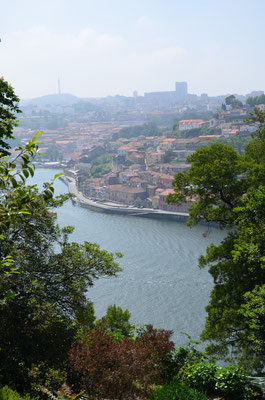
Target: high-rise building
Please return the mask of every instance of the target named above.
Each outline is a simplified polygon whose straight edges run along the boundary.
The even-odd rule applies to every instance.
[[[156,102],[157,104],[172,105],[185,102],[187,99],[188,94],[187,91],[187,82],[176,82],[175,85],[175,91],[171,91],[155,92],[144,93],[144,97],[153,102]]]
[[[175,93],[178,100],[185,100],[187,98],[188,90],[187,86],[187,82],[176,82],[175,85]]]

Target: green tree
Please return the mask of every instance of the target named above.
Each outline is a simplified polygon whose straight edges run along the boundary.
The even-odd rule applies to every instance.
[[[254,305],[257,300],[257,293],[262,293],[265,282],[264,261],[265,238],[264,234],[265,220],[264,206],[265,202],[265,186],[258,189],[251,189],[246,196],[243,196],[234,212],[236,217],[236,230],[232,232],[217,246],[212,244],[207,250],[206,256],[200,258],[200,266],[210,265],[209,271],[213,277],[215,285],[211,294],[210,304],[206,308],[208,312],[205,328],[201,338],[217,342],[209,348],[220,354],[238,356],[246,367],[252,367],[257,370],[262,370],[264,366],[264,355],[265,341],[262,348],[258,335],[260,335],[261,326],[257,329],[251,325],[251,318],[257,314]],[[263,324],[262,310],[259,310],[262,322]]]
[[[0,331],[0,385],[8,384],[23,391],[27,384],[27,370],[34,364],[44,362],[49,367],[62,367],[67,359],[67,352],[78,330],[93,323],[91,315],[91,306],[86,294],[89,287],[93,285],[94,280],[102,276],[115,276],[120,270],[116,261],[121,255],[101,250],[97,244],[86,242],[80,244],[68,241],[73,228],[69,227],[60,230],[50,215],[49,209],[60,206],[69,196],[53,197],[53,184],[44,184],[43,190],[39,191],[36,186],[27,184],[27,178],[34,175],[34,168],[32,164],[38,146],[37,135],[24,148],[19,146],[13,159],[2,158],[0,162],[0,311],[1,318]],[[16,123],[15,118],[11,119],[10,128]],[[2,139],[8,137],[4,132]]]
[[[226,97],[225,101],[226,105],[230,105],[233,109],[244,107],[243,106],[242,102],[237,99],[236,98],[234,95],[229,95],[231,96]]]
[[[119,131],[113,134],[112,138],[113,140],[117,140],[120,138],[129,138],[141,136],[159,136],[161,133],[156,124],[152,122],[148,122],[150,123],[145,123],[144,125],[140,126],[127,127],[122,129]]]
[[[225,98],[225,104],[227,105],[231,105],[234,100],[236,99],[234,95],[231,95]]]
[[[129,321],[130,319],[130,312],[126,308],[123,312],[122,308],[115,305],[110,305],[107,309],[106,315],[105,315],[103,324],[107,332],[118,332],[122,334],[124,336],[129,337],[131,334],[133,329],[133,325],[131,325]]]
[[[165,163],[169,163],[175,159],[173,158],[177,158],[176,157],[175,153],[172,150],[167,150],[165,153],[163,162],[164,161]]]
[[[233,109],[235,109],[242,108],[243,106],[243,104],[240,100],[236,99],[232,101],[232,105],[231,103]]]
[[[59,154],[59,150],[53,147],[48,147],[47,151],[46,149],[45,155],[49,160],[50,161],[55,162],[53,161],[58,161],[60,152]]]
[[[264,364],[265,346],[265,284],[261,285],[257,285],[254,290],[248,292],[244,294],[245,301],[240,308],[239,312],[244,320],[245,324],[245,344],[244,348],[246,353],[243,361],[247,368],[248,367],[247,356],[251,353],[251,358],[250,360],[255,369],[263,373]]]
[[[233,210],[238,200],[245,191],[245,179],[241,176],[243,169],[240,156],[232,147],[219,143],[196,150],[193,154],[187,157],[187,160],[191,165],[190,169],[176,174],[173,181],[174,193],[168,196],[168,202],[184,202],[189,198],[195,198],[197,201],[192,204],[189,210],[190,217],[187,223],[191,226],[203,219],[209,222],[217,222],[224,226],[232,226],[234,219]]]
[[[30,203],[25,212],[7,221],[1,230],[3,238],[0,243],[0,253],[4,260],[12,259],[8,266],[6,262],[1,271],[1,278],[2,284],[0,296],[1,301],[0,310],[1,315],[0,338],[1,343],[0,358],[0,378],[3,383],[16,384],[21,391],[21,385],[25,384],[26,371],[31,365],[46,362],[48,366],[59,368],[66,361],[67,353],[75,334],[80,326],[89,326],[86,315],[89,304],[86,295],[88,287],[93,285],[93,281],[101,276],[115,276],[120,269],[115,260],[115,255],[101,250],[98,245],[86,242],[82,244],[69,242],[69,235],[73,229],[68,227],[61,230],[55,225],[54,220],[50,217],[48,207],[58,205],[63,199],[49,199],[34,186],[26,186],[22,183],[17,184],[20,188],[15,194],[12,187],[14,182],[10,180],[6,185],[5,192],[7,196],[2,209],[11,207],[10,200],[17,201],[16,195],[20,190],[30,199]]]
[[[255,97],[248,97],[246,101],[246,103],[252,106],[253,107],[254,107],[260,104],[265,104],[265,94],[262,94],[262,95]]]
[[[12,147],[5,141],[13,138],[13,127],[17,125],[17,114],[21,112],[18,106],[19,99],[16,95],[12,87],[0,76],[0,155],[4,156],[11,154],[8,150]]]
[[[265,281],[264,264],[265,236],[265,220],[264,215],[265,195],[264,176],[265,160],[264,156],[265,128],[265,114],[256,109],[256,114],[251,117],[251,121],[257,124],[258,128],[253,140],[246,147],[244,155],[240,156],[232,147],[221,144],[215,144],[198,150],[190,156],[189,160],[192,164],[190,170],[176,175],[173,184],[175,193],[169,197],[168,201],[185,201],[186,197],[193,197],[198,200],[190,209],[189,225],[195,224],[201,220],[216,222],[222,226],[232,228],[222,242],[218,245],[211,244],[207,249],[205,256],[201,256],[199,260],[199,267],[209,266],[209,271],[214,281],[214,287],[211,293],[209,304],[206,308],[207,316],[205,327],[202,333],[202,339],[210,341],[207,349],[209,353],[214,354],[222,358],[232,358],[238,360],[249,369],[262,371],[264,367],[264,337],[261,333],[265,327],[262,312],[258,315],[257,306],[259,300],[258,295],[262,296]],[[255,325],[253,321],[260,316],[259,322]]]

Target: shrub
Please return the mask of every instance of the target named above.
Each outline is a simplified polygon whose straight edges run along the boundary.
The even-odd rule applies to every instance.
[[[169,353],[174,349],[174,343],[170,339],[173,332],[171,331],[160,329],[154,329],[152,325],[147,325],[142,335],[137,338],[135,342],[135,345],[138,351],[139,356],[136,357],[136,361],[139,362],[139,361],[143,363],[143,373],[141,381],[146,385],[154,383],[158,384],[163,382],[163,367],[167,358]]]
[[[14,391],[7,386],[2,387],[4,388],[0,388],[0,400],[31,400],[29,396],[30,395],[26,395],[25,397],[20,396],[16,391]]]
[[[227,400],[234,400],[251,399],[250,394],[251,392],[245,372],[240,367],[231,365],[224,367],[219,367],[214,364],[215,363],[203,361],[195,364],[187,364],[183,366],[178,375],[181,380],[188,385],[196,389],[205,391],[208,394],[217,393]],[[258,398],[253,395],[253,399]],[[259,395],[258,390],[256,395]]]
[[[65,370],[56,370],[49,367],[46,363],[43,362],[37,365],[33,365],[31,369],[28,372],[29,377],[31,382],[31,386],[34,390],[38,390],[43,387],[44,387],[53,392],[57,392],[67,380],[67,374]]]
[[[206,359],[205,358],[205,354],[195,348],[193,343],[191,340],[187,347],[182,346],[178,347],[175,351],[169,354],[163,368],[164,370],[164,378],[169,381],[180,372],[181,369],[187,364],[194,364]]]
[[[219,390],[222,394],[227,395],[231,398],[231,397],[240,399],[245,388],[247,383],[247,379],[246,375],[242,369],[237,366],[229,365],[229,366],[218,369],[216,373],[216,383],[215,385],[217,390]]]
[[[73,345],[69,354],[71,368],[79,373],[85,390],[89,394],[97,395],[109,399],[134,398],[142,391],[142,396],[147,393],[148,385],[154,383],[161,381],[162,373],[161,367],[167,356],[174,346],[170,339],[171,331],[157,330],[151,326],[147,326],[145,331],[140,337],[135,340],[125,337],[121,340],[115,341],[112,335],[106,332],[103,324],[97,324],[95,329],[91,330],[78,342]]]
[[[252,385],[248,385],[250,386],[245,387],[243,394],[240,399],[245,400],[264,400],[264,396],[261,389]]]
[[[186,383],[194,388],[205,391],[208,393],[214,392],[215,388],[216,376],[216,372],[218,368],[214,363],[210,362],[206,362],[202,361],[193,365],[189,364],[183,367],[179,374],[182,380]]]
[[[202,393],[195,390],[191,389],[187,386],[178,382],[178,381],[175,380],[170,383],[165,385],[164,385],[160,388],[156,390],[150,398],[150,400],[207,400],[206,395]]]

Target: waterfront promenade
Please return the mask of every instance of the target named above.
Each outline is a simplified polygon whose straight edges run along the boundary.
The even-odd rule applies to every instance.
[[[91,209],[93,211],[116,214],[121,214],[129,216],[136,216],[148,218],[165,219],[176,220],[182,222],[186,222],[190,214],[186,213],[173,212],[155,209],[145,208],[139,208],[106,201],[94,200],[90,199],[86,197],[78,190],[75,179],[68,176],[64,176],[60,178],[67,184],[69,192],[74,195],[73,202],[83,207]]]

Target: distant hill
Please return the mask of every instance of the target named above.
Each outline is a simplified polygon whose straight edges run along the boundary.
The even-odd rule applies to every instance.
[[[98,105],[92,103],[85,98],[80,98],[75,96],[71,94],[53,94],[31,99],[22,99],[19,105],[24,115],[30,115],[35,113],[39,111],[46,111],[54,114],[71,113],[86,114],[90,112],[100,112],[102,109],[102,107]]]
[[[79,102],[83,100],[71,94],[65,94],[54,94],[42,96],[37,98],[29,99],[22,99],[20,102],[20,106],[23,107],[31,105],[35,105],[39,107],[44,107],[48,105],[70,106]]]

